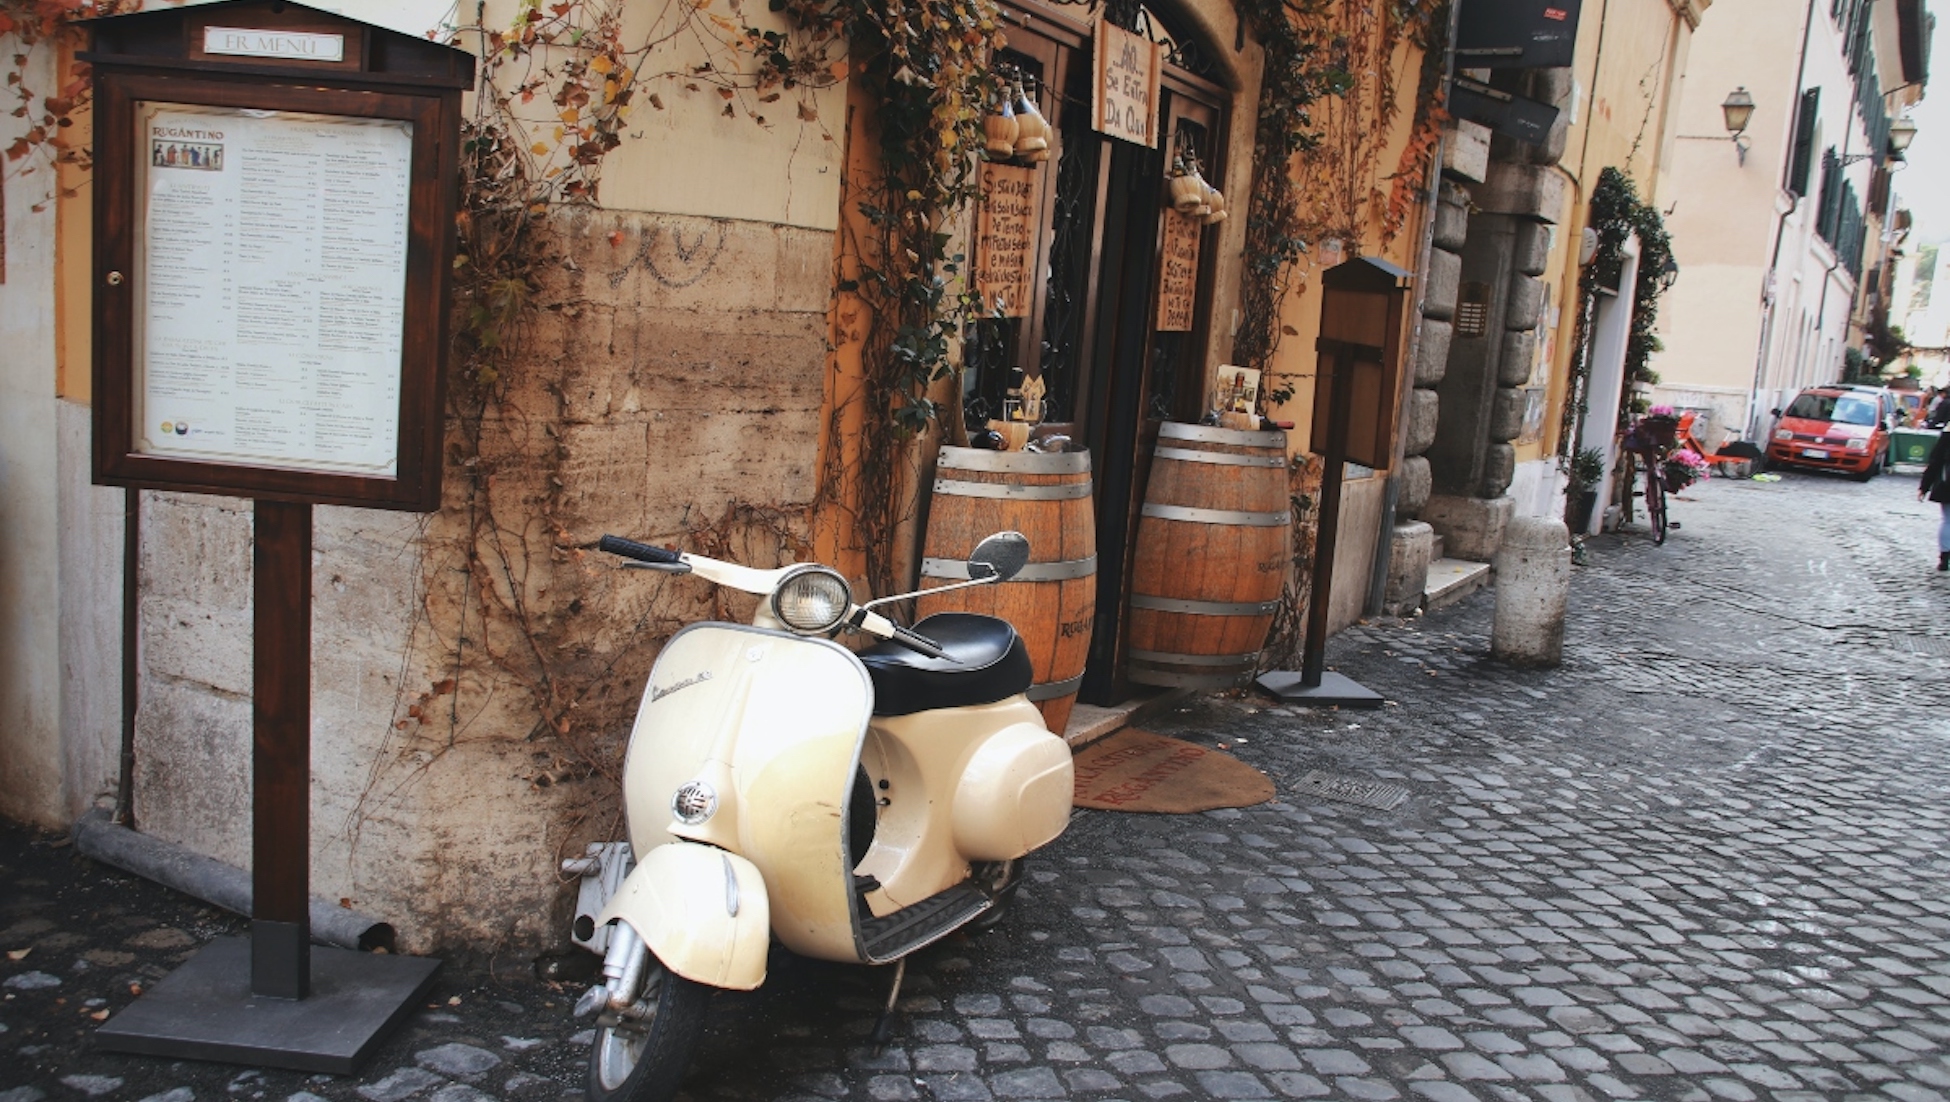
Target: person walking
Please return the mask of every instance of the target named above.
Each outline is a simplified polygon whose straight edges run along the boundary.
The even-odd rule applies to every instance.
[[[1940,505],[1942,518],[1938,533],[1939,556],[1937,570],[1941,572],[1950,572],[1950,430],[1940,435],[1929,456],[1919,486],[1918,495],[1919,501],[1926,497]]]

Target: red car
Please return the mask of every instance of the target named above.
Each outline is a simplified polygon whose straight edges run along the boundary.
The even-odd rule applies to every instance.
[[[1837,385],[1805,388],[1785,410],[1774,409],[1777,420],[1765,454],[1769,465],[1847,472],[1859,481],[1867,481],[1887,467],[1894,402],[1886,390]]]

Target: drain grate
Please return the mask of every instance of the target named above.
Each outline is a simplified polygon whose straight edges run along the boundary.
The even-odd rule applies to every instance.
[[[1382,811],[1393,810],[1406,800],[1409,793],[1405,787],[1391,783],[1312,771],[1301,778],[1294,786],[1298,792],[1326,799],[1354,804]]]
[[[1950,657],[1950,639],[1929,636],[1897,635],[1891,639],[1899,647],[1915,654],[1938,657]]]

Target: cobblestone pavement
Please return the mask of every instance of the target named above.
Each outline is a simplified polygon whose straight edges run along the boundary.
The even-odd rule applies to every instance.
[[[1376,712],[1307,712],[1248,697],[1203,697],[1150,725],[1234,752],[1273,776],[1281,795],[1261,807],[1177,818],[1080,812],[1071,831],[1035,863],[1014,915],[995,933],[945,942],[915,960],[895,1041],[877,1053],[865,1043],[886,974],[781,958],[760,993],[719,996],[687,1088],[694,1098],[947,1102],[1031,1099],[1729,1099],[1944,1099],[1950,1082],[1950,577],[1932,572],[1934,518],[1901,476],[1863,485],[1791,474],[1778,484],[1712,481],[1674,505],[1683,527],[1661,548],[1639,534],[1594,539],[1590,565],[1576,572],[1565,664],[1555,671],[1513,671],[1487,659],[1492,593],[1420,619],[1358,625],[1333,641],[1329,661],[1390,700]],[[450,965],[430,1002],[355,1080],[91,1053],[86,1031],[232,920],[14,830],[0,836],[0,1102],[275,1100],[279,1102],[550,1102],[578,1091],[589,1038],[565,1017],[577,989],[535,981],[524,960]],[[1407,798],[1389,812],[1304,795],[1301,780],[1313,772],[1401,787]]]

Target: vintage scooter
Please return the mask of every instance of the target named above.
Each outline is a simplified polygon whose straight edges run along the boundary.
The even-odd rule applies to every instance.
[[[752,625],[712,622],[689,625],[669,640],[654,664],[627,748],[623,784],[629,842],[596,845],[564,868],[584,875],[574,938],[603,957],[601,979],[577,1003],[577,1015],[598,1015],[587,1092],[592,1102],[663,1102],[674,1094],[702,1029],[709,988],[751,990],[763,983],[771,939],[808,958],[867,964],[899,963],[887,1005],[893,1007],[908,955],[965,926],[996,920],[1021,881],[1021,859],[1065,830],[1071,812],[1072,755],[1024,696],[1033,676],[1026,650],[1009,623],[991,617],[943,612],[903,628],[874,609],[914,594],[855,605],[847,580],[831,567],[810,563],[763,571],[605,535],[598,546],[643,568],[699,577],[761,597]],[[1005,582],[1028,560],[1027,540],[1013,531],[983,539],[969,559],[967,586]],[[860,632],[879,640],[856,653],[832,641],[841,632]]]

